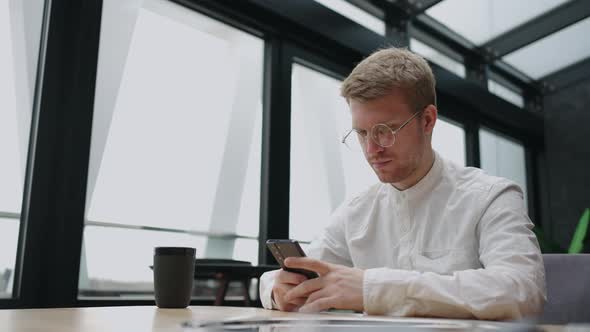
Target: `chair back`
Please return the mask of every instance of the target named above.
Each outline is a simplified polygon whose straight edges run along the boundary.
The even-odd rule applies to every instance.
[[[578,322],[590,322],[590,254],[543,254],[546,273],[547,299],[543,313],[540,318],[540,323],[547,324],[562,324]]]

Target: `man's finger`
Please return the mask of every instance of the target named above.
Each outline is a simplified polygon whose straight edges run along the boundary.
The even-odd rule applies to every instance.
[[[284,304],[283,306],[279,306],[279,309],[282,311],[290,312],[294,312],[298,311],[299,306],[297,306],[290,304]]]
[[[305,304],[307,300],[307,298],[301,297],[289,301],[288,303],[296,306],[299,307]]]
[[[304,275],[297,273],[290,272],[282,270],[277,274],[275,281],[275,282],[288,284],[297,285],[308,279]]]
[[[320,278],[316,278],[308,280],[296,286],[291,289],[286,293],[284,298],[288,301],[291,299],[302,297],[307,297],[311,293],[316,291],[319,289],[323,288],[323,280],[320,276]]]
[[[308,296],[306,301],[305,304],[313,303],[313,302],[319,300],[317,299],[328,297],[330,296],[330,292],[325,289],[327,288],[323,288],[321,289],[316,291],[312,293]]]
[[[289,268],[300,268],[308,270],[313,271],[321,275],[327,274],[331,268],[331,264],[327,263],[314,259],[307,257],[290,257],[284,260],[285,265]]]
[[[330,297],[326,298],[321,298],[311,303],[308,303],[301,307],[298,311],[304,313],[313,313],[322,311],[327,310],[331,308],[335,308],[336,307],[335,303],[337,301],[335,297]]]

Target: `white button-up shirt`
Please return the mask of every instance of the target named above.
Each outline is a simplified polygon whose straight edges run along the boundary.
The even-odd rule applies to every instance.
[[[308,252],[308,256],[332,263],[364,269],[363,294],[365,312],[369,314],[382,314],[396,316],[428,316],[488,319],[511,319],[539,314],[546,299],[544,267],[540,250],[525,208],[522,190],[514,183],[505,179],[488,175],[479,169],[462,167],[445,160],[435,153],[435,160],[429,173],[411,188],[401,191],[389,184],[376,184],[363,193],[341,205],[333,214],[329,225],[320,236],[313,241]],[[262,275],[260,286],[261,300],[265,308],[272,308],[271,294],[276,270]]]

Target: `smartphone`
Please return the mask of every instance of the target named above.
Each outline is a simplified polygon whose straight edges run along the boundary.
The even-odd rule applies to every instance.
[[[288,239],[269,239],[266,243],[267,247],[271,252],[283,270],[296,273],[303,274],[309,279],[317,278],[319,276],[316,272],[303,269],[298,269],[288,268],[284,266],[284,260],[288,257],[306,257],[305,253],[297,241]]]

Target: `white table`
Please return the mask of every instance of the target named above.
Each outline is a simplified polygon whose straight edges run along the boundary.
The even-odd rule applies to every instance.
[[[186,309],[159,309],[154,306],[131,306],[125,307],[65,308],[61,309],[30,309],[0,310],[0,331],[4,332],[55,331],[65,332],[74,331],[173,331],[187,331],[180,325],[184,322],[192,322],[196,324],[208,321],[245,319],[252,320],[277,319],[293,319],[307,322],[311,320],[317,321],[329,319],[346,320],[374,320],[396,322],[423,323],[427,322],[442,326],[455,322],[461,322],[469,324],[478,323],[477,321],[462,321],[438,319],[403,318],[394,318],[347,313],[329,313],[311,314],[288,313],[257,308],[249,308],[202,306],[193,306]],[[566,330],[561,326],[547,326],[540,326],[544,331],[553,332],[558,332]]]

